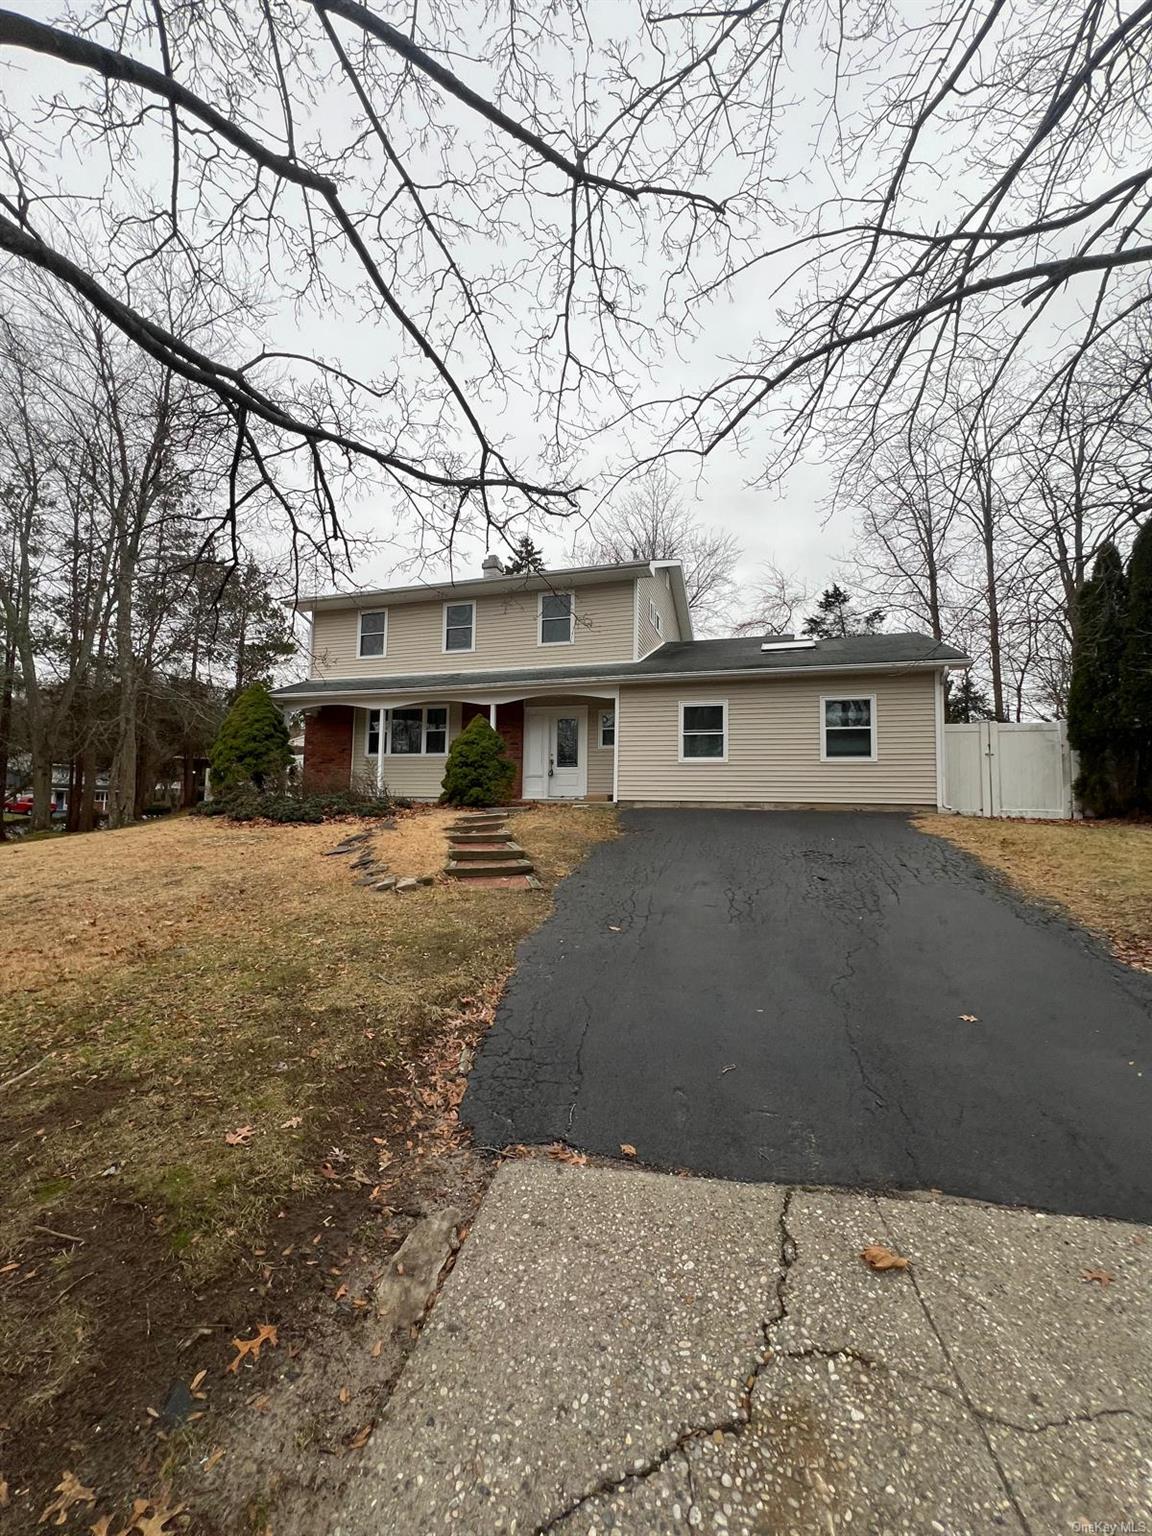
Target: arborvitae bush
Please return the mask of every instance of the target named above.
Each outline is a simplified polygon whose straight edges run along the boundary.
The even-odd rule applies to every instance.
[[[504,740],[482,716],[476,716],[456,738],[449,751],[440,799],[442,803],[464,806],[487,806],[502,803],[510,797],[516,774],[515,764],[507,755]]]
[[[1121,556],[1111,541],[1100,547],[1090,579],[1082,586],[1077,599],[1072,674],[1068,703],[1069,742],[1079,753],[1081,770],[1075,790],[1090,815],[1105,816],[1120,814],[1130,803],[1131,728],[1121,695],[1121,673],[1127,634],[1127,588]]]
[[[1144,523],[1133,544],[1128,569],[1128,595],[1125,645],[1121,668],[1121,694],[1123,706],[1131,732],[1134,763],[1134,801],[1139,810],[1152,810],[1152,523],[1152,518]]]
[[[282,713],[263,684],[256,683],[243,690],[232,704],[210,753],[210,775],[213,789],[218,791],[230,786],[250,784],[260,791],[280,786],[293,759],[287,727]]]

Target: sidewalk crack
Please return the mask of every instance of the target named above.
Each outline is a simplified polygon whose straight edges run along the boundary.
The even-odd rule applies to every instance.
[[[772,1346],[771,1333],[788,1315],[786,1289],[789,1272],[797,1258],[797,1246],[786,1224],[794,1191],[785,1191],[778,1221],[779,1265],[774,1290],[776,1303],[774,1315],[760,1323],[761,1341],[745,1379],[737,1412],[727,1418],[684,1430],[642,1464],[616,1478],[606,1478],[591,1489],[579,1495],[560,1511],[535,1528],[532,1536],[547,1536],[592,1500],[609,1497],[658,1473],[678,1454],[683,1454],[688,1465],[689,1488],[694,1489],[687,1449],[693,1443],[715,1435],[740,1435],[751,1421],[752,1399],[758,1380],[776,1352]]]

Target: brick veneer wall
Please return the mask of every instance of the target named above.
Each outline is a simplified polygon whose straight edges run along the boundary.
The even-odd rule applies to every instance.
[[[303,782],[306,791],[348,790],[351,781],[354,721],[354,709],[349,706],[323,706],[305,719],[305,734]]]

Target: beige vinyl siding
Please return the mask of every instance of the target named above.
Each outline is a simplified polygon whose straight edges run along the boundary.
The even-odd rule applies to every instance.
[[[589,706],[587,792],[589,796],[612,795],[614,786],[614,749],[600,747],[600,717],[603,710],[615,708],[613,704],[596,702]]]
[[[926,671],[899,675],[867,673],[750,681],[726,679],[673,684],[623,686],[617,724],[617,749],[620,753],[619,796],[622,801],[858,805],[936,805],[936,674]],[[822,762],[822,697],[848,698],[875,695],[875,761]],[[679,762],[680,701],[727,701],[727,761]]]
[[[636,584],[638,659],[642,658],[662,644],[680,639],[679,629],[666,570],[659,570],[654,575],[640,578]],[[652,624],[649,603],[654,602],[662,619],[662,628],[659,633]]]
[[[475,648],[468,652],[444,652],[444,603],[442,599],[392,605],[388,610],[386,656],[358,657],[358,608],[328,609],[313,613],[312,676],[318,678],[403,675],[425,672],[455,672],[632,661],[635,641],[633,582],[618,582],[577,588],[574,593],[575,619],[572,644],[539,644],[538,592],[476,597]]]
[[[447,753],[432,755],[404,754],[384,754],[384,776],[386,788],[395,795],[420,799],[434,799],[439,797],[447,757]],[[355,709],[352,769],[353,781],[375,786],[377,782],[377,758],[366,755],[369,710]],[[460,731],[461,705],[456,702],[448,703],[449,744]]]

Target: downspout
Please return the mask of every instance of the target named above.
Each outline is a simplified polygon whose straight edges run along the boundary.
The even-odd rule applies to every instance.
[[[945,713],[944,704],[945,692],[944,685],[946,669],[941,667],[936,673],[935,694],[935,738],[937,794],[937,808],[939,812],[952,810],[946,800],[947,792],[945,762]]]

